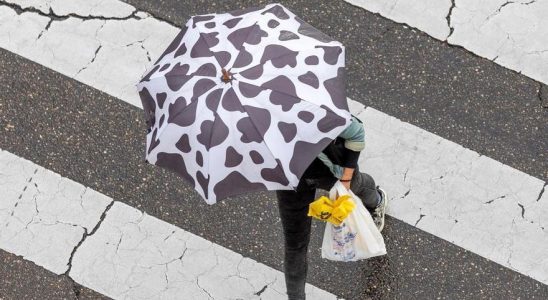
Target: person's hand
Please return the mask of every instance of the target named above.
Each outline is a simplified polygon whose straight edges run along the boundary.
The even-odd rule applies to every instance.
[[[348,190],[350,190],[350,185],[354,170],[353,168],[344,168],[343,173],[343,174],[340,180],[344,187]]]
[[[341,181],[342,185],[348,190],[350,190],[350,183],[352,182],[348,181]]]

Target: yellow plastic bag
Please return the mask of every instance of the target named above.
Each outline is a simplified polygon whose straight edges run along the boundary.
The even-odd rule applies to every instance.
[[[334,201],[330,200],[328,197],[323,196],[313,202],[309,205],[309,209],[308,216],[321,220],[329,222],[337,226],[339,226],[344,220],[353,210],[355,206],[354,202],[351,200],[349,195],[344,195],[339,197]]]

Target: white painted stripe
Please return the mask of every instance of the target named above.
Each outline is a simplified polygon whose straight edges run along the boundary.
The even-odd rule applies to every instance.
[[[168,24],[155,19],[143,12],[137,12],[134,17],[124,20],[105,20],[97,18],[88,20],[76,17],[69,17],[68,19],[54,20],[50,23],[51,19],[33,12],[26,12],[19,15],[11,7],[0,5],[0,47],[15,53],[123,100],[136,106],[142,107],[135,86],[145,71],[151,59],[158,58],[179,30]],[[86,1],[94,8],[94,13],[104,13],[96,16],[114,17],[107,12],[120,5],[121,1],[111,0]],[[33,0],[42,3],[41,7],[47,7],[48,0]],[[73,10],[72,14],[79,15],[80,10]],[[65,7],[64,13],[69,14]],[[88,17],[87,13],[82,17]]]
[[[8,152],[0,149],[0,190],[5,191],[0,200],[0,248],[25,258],[57,274],[67,272],[70,261],[71,267],[68,275],[80,284],[115,299],[181,299],[183,295],[187,299],[276,299],[285,298],[285,285],[283,273],[181,229],[108,197]],[[307,283],[306,289],[309,299],[338,299],[333,295]],[[99,221],[103,213],[104,219]]]
[[[425,215],[416,225],[420,228],[482,255],[487,258],[548,284],[548,261],[538,252],[548,247],[545,226],[540,219],[541,213],[546,213],[548,202],[544,200],[548,194],[535,203],[530,202],[540,194],[543,184],[540,180],[516,170],[406,123],[400,122],[375,110],[365,108],[357,102],[350,101],[351,111],[365,119],[368,146],[362,161],[362,169],[374,175],[379,184],[384,185],[395,200],[389,214],[415,225],[421,214]],[[135,70],[144,70],[149,64],[146,54],[131,47],[122,47],[123,43],[139,43],[139,39],[144,38],[142,45],[151,45],[146,36],[158,36],[153,50],[149,49],[151,57],[157,56],[166,47],[177,32],[176,28],[149,17],[141,20],[106,21],[103,27],[94,25],[96,21],[67,20],[54,22],[48,31],[42,35],[40,43],[33,44],[37,49],[31,51],[33,34],[27,34],[30,27],[36,35],[39,28],[30,26],[31,20],[40,19],[36,14],[24,14],[17,16],[10,8],[0,7],[0,46],[20,54],[70,76],[65,62],[70,61],[70,70],[86,69],[73,77],[83,82],[139,107],[140,102],[133,85],[142,74]],[[110,64],[105,61],[95,69],[96,60],[78,58],[77,50],[89,54],[95,51],[96,44],[76,46],[77,51],[67,51],[64,46],[50,41],[52,37],[77,45],[83,41],[95,41],[105,46],[105,55],[109,57]],[[106,80],[97,74],[117,73],[118,78]],[[15,37],[10,41],[6,36],[5,28],[11,28]],[[87,77],[79,75],[88,70],[95,70]],[[400,201],[396,198],[405,196],[412,186],[412,191]],[[526,211],[521,220],[521,204]],[[28,26],[16,26],[24,20]],[[492,200],[491,205],[477,206]],[[483,232],[484,227],[488,231],[488,237]],[[145,26],[144,21],[155,26]],[[477,236],[486,236],[484,241]],[[117,39],[125,42],[116,44]],[[508,178],[514,178],[507,185]],[[448,218],[453,224],[447,223]],[[501,199],[493,200],[504,195]]]
[[[350,3],[398,22],[407,24],[420,30],[439,40],[460,46],[482,57],[492,60],[500,65],[519,72],[538,81],[548,84],[548,17],[548,1],[518,0],[514,1],[500,0],[418,0],[410,1],[388,0],[344,0]]]
[[[0,204],[0,247],[9,252],[19,255],[57,274],[65,273],[68,268],[68,263],[72,250],[82,239],[85,233],[89,233],[99,221],[101,215],[111,200],[103,195],[51,172],[41,167],[18,158],[4,151],[0,151],[0,189],[1,193]]]
[[[394,118],[372,108],[362,109],[355,106],[355,111],[364,123],[366,134],[366,153],[360,157],[360,168],[368,172],[388,191],[390,200],[388,214],[403,221],[516,271],[548,284],[548,257],[546,253],[548,246],[548,193],[543,193],[546,183],[541,180],[505,165],[417,127]]]

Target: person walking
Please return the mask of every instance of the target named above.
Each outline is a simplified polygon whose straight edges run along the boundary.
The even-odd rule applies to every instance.
[[[321,153],[306,170],[300,180],[296,190],[280,190],[276,191],[280,216],[284,235],[285,250],[284,257],[284,270],[288,300],[302,300],[306,299],[305,288],[308,266],[307,259],[308,247],[310,239],[311,225],[311,218],[307,216],[309,204],[315,200],[317,188],[329,191],[338,180],[348,189],[352,190],[362,201],[371,214],[378,229],[382,230],[384,226],[385,211],[387,204],[386,193],[376,185],[374,180],[370,175],[360,172],[357,165],[359,156],[365,145],[365,136],[362,122],[353,115],[350,125],[331,143]]]

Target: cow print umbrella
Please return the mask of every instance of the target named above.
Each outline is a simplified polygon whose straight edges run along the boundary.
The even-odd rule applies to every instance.
[[[142,102],[148,127],[146,157],[148,162],[174,171],[190,182],[207,203],[212,204],[223,198],[251,191],[293,189],[306,169],[314,159],[350,122],[345,92],[344,70],[345,60],[343,45],[309,25],[281,5],[273,4],[262,7],[217,14],[193,16],[137,86]]]

